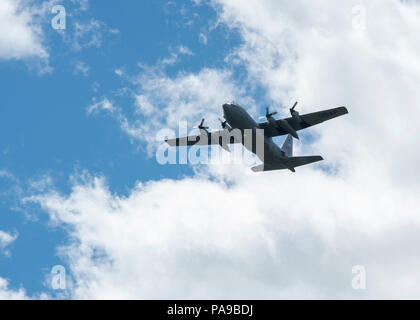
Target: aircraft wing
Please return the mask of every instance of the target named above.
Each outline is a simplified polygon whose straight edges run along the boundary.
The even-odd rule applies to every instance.
[[[283,120],[287,121],[290,126],[296,131],[307,128],[309,127],[340,116],[347,114],[348,110],[344,107],[339,107],[337,108],[329,109],[321,111],[300,115],[300,120],[291,117],[275,121],[279,122]],[[273,126],[267,122],[259,123],[259,127],[264,130],[264,134],[269,137],[281,136],[282,135],[290,133],[285,130],[280,125]]]
[[[222,146],[225,150],[230,151],[227,144],[232,143],[236,143],[236,142],[240,143],[242,140],[235,141],[235,137],[226,130],[215,131],[206,133],[207,132],[201,132],[200,134],[177,138],[169,139],[165,139],[165,142],[172,146],[190,146],[195,145],[199,146],[210,145],[218,145]],[[240,139],[240,137],[237,138]]]

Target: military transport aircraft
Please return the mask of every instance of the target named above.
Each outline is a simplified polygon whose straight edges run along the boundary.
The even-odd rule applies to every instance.
[[[241,143],[250,151],[256,154],[263,163],[262,164],[251,168],[254,172],[268,171],[282,169],[288,169],[294,173],[296,167],[323,160],[322,156],[293,156],[293,138],[299,139],[297,131],[349,113],[345,106],[301,115],[295,109],[297,102],[290,109],[291,117],[276,120],[273,116],[278,112],[271,112],[267,107],[265,116],[267,121],[262,123],[258,123],[240,106],[234,102],[223,105],[224,116],[225,120],[218,119],[221,121],[222,130],[209,132],[209,128],[204,126],[204,118],[198,127],[200,130],[200,134],[191,136],[164,140],[171,146],[212,145],[219,145],[226,150],[230,151],[228,144],[237,143]],[[288,134],[281,148],[275,144],[272,138],[278,136],[284,135]]]

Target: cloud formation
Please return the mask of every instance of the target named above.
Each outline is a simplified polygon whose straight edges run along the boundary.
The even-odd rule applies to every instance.
[[[0,60],[19,59],[34,57],[44,59],[48,58],[48,53],[45,47],[41,28],[39,24],[34,23],[34,17],[30,7],[24,7],[24,2],[20,0],[2,0],[0,4]]]
[[[309,5],[299,1],[291,3],[284,1],[250,1],[244,4],[239,1],[217,1],[221,6],[220,12],[221,18],[227,25],[239,28],[244,40],[243,44],[230,59],[245,66],[251,78],[266,87],[268,98],[276,105],[290,105],[295,99],[301,101],[300,109],[304,112],[312,111],[317,106],[324,107],[346,104],[350,112],[347,121],[336,121],[310,130],[318,134],[322,130],[317,145],[331,161],[343,160],[366,168],[371,165],[373,171],[382,168],[384,175],[391,175],[401,183],[418,181],[420,171],[416,170],[420,154],[411,147],[420,143],[417,131],[420,110],[417,105],[420,98],[417,88],[420,84],[420,66],[417,57],[420,52],[420,44],[414,40],[420,29],[420,8],[416,2],[385,1],[339,2],[327,5],[324,1],[314,1]],[[359,18],[353,9],[362,6],[365,11],[365,29],[354,28],[355,20]],[[343,142],[341,133],[351,134],[352,140]],[[343,152],[348,152],[348,160],[343,159]]]
[[[220,114],[220,104],[233,97],[252,110],[253,100],[244,89],[254,81],[266,89],[268,99],[279,107],[297,99],[301,101],[300,111],[307,112],[343,104],[348,106],[350,115],[310,129],[313,144],[298,145],[297,153],[321,153],[326,160],[323,165],[300,168],[295,175],[284,171],[256,175],[243,166],[209,166],[196,172],[195,177],[139,183],[126,197],[112,193],[104,178],[86,175],[75,180],[72,191],[66,195],[54,190],[24,200],[40,204],[55,223],[68,231],[71,240],[59,253],[68,263],[73,278],[72,297],[81,298],[419,298],[420,290],[416,285],[420,278],[418,251],[420,219],[418,144],[420,71],[418,62],[419,42],[414,40],[420,29],[419,8],[415,2],[402,2],[394,0],[361,2],[366,10],[366,29],[353,28],[354,3],[343,1],[335,3],[321,1],[218,1],[214,2],[220,21],[240,32],[243,42],[227,59],[234,66],[245,67],[249,78],[242,83],[235,82],[231,68],[211,69],[205,68],[196,73],[183,73],[170,77],[162,69],[146,68],[136,79],[138,87],[134,92],[137,110],[141,115],[125,116],[133,135],[144,140],[163,126],[174,126],[178,120],[194,120],[204,114]],[[353,265],[364,265],[367,273],[367,290],[358,291],[351,287]]]
[[[214,128],[220,127],[218,119],[222,114],[221,105],[227,101],[231,101],[237,98],[250,106],[254,106],[254,100],[248,95],[245,88],[241,88],[236,84],[231,70],[224,70],[205,68],[196,73],[187,73],[181,72],[173,77],[166,74],[164,68],[168,63],[173,64],[178,57],[179,53],[163,60],[156,66],[141,66],[142,71],[129,79],[129,83],[138,89],[123,88],[112,98],[118,100],[122,93],[129,96],[134,105],[134,112],[118,107],[107,98],[103,98],[99,103],[96,102],[86,108],[89,115],[94,111],[109,111],[118,120],[121,127],[131,138],[146,144],[147,153],[151,156],[160,142],[156,142],[156,135],[163,128],[177,131],[180,121],[187,121],[191,126],[199,123],[202,117],[206,117],[206,122]],[[250,111],[255,113],[255,108],[251,107]]]
[[[10,254],[8,250],[7,249],[8,246],[16,240],[18,236],[17,234],[13,234],[0,230],[0,252],[8,256]]]
[[[0,278],[0,300],[24,300],[28,299],[28,298],[24,289],[22,288],[15,290],[9,288],[9,282],[5,279],[1,277]]]

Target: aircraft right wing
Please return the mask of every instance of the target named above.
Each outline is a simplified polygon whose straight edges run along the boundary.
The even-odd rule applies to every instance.
[[[276,120],[277,125],[274,126],[267,122],[261,123],[259,125],[260,128],[263,129],[266,136],[273,137],[290,133],[281,127],[279,121],[286,121],[293,129],[297,131],[323,122],[349,113],[346,107],[339,107],[337,108],[329,109],[321,111],[300,115],[298,120],[292,117]]]

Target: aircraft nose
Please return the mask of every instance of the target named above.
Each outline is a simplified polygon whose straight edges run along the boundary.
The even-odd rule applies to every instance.
[[[232,110],[233,106],[230,104],[223,104],[223,107],[224,115],[227,116],[232,113],[233,109]]]

